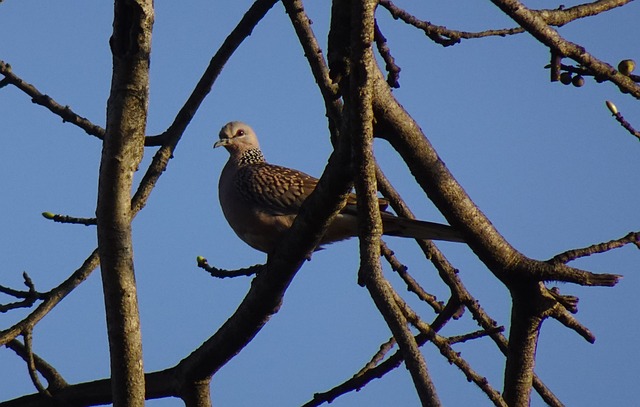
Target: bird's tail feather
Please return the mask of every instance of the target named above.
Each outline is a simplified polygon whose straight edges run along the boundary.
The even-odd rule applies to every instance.
[[[448,225],[425,221],[397,217],[390,214],[386,217],[384,213],[382,214],[383,234],[393,236],[405,237],[419,239],[438,240],[456,242],[463,242],[465,241],[459,231]]]

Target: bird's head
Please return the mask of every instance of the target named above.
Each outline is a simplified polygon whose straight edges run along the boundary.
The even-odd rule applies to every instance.
[[[260,149],[257,137],[252,128],[243,122],[236,121],[232,121],[223,126],[219,134],[219,140],[214,143],[213,148],[224,147],[231,153],[241,153],[250,150],[258,150]]]

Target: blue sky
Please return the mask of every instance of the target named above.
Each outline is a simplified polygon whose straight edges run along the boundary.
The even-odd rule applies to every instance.
[[[609,98],[638,127],[638,101],[619,93],[614,86],[588,80],[582,89],[548,82],[548,50],[527,35],[473,40],[445,49],[379,10],[379,23],[402,70],[396,96],[417,121],[461,185],[502,234],[523,254],[544,260],[562,251],[620,237],[639,228],[637,174],[640,144],[612,119],[603,102]],[[204,255],[212,265],[232,269],[264,262],[265,256],[242,243],[226,224],[217,201],[217,180],[228,153],[211,148],[221,126],[234,119],[253,125],[268,160],[319,176],[331,151],[322,101],[283,7],[278,3],[231,59],[184,136],[148,204],[134,221],[135,256],[147,372],[174,365],[213,333],[228,318],[248,290],[250,279],[214,280],[195,266],[195,256]],[[213,402],[220,406],[261,405],[299,405],[345,380],[361,368],[390,334],[365,290],[357,286],[357,240],[332,245],[303,266],[286,295],[283,306],[251,344],[213,378]],[[43,211],[88,217],[94,215],[101,142],[36,105],[14,87],[0,89],[0,144],[5,154],[0,163],[0,243],[1,285],[19,288],[26,270],[42,292],[58,284],[80,265],[96,245],[95,228],[55,224],[40,217]],[[637,248],[627,247],[570,264],[592,271],[624,275],[616,288],[586,288],[561,283],[561,292],[580,296],[578,319],[598,337],[593,346],[552,319],[545,322],[540,336],[536,372],[567,406],[627,405],[640,396],[636,381],[640,373],[640,353],[634,343],[640,333],[637,294],[640,285]],[[11,64],[16,75],[103,127],[110,80],[109,38],[112,20],[112,4],[75,1],[42,2],[26,0],[0,4],[0,59]],[[252,2],[158,2],[153,44],[148,134],[159,134],[172,122],[212,55]],[[99,275],[97,271],[54,310],[34,331],[34,349],[72,383],[107,377],[109,363]],[[560,33],[611,65],[626,57],[640,61],[637,46],[639,5],[635,4],[561,28]],[[399,0],[395,3],[434,23],[468,31],[514,26],[491,2],[425,2]],[[464,245],[445,243],[441,247],[469,289],[495,320],[508,327],[510,308],[508,292]],[[356,392],[337,399],[332,406],[419,405],[406,369],[402,368]],[[428,345],[426,360],[444,405],[490,405],[487,399]],[[444,220],[413,182],[408,170],[384,141],[375,144],[378,161],[420,219]],[[386,241],[428,290],[445,300],[447,291],[412,241],[389,237]],[[34,392],[23,362],[4,348],[0,353],[0,400]],[[502,387],[503,360],[487,339],[455,347],[498,388]],[[328,2],[308,2],[307,9],[325,52],[329,12]],[[457,335],[478,329],[468,315],[444,329],[443,335]],[[22,311],[0,315],[0,328],[6,328],[27,313]],[[149,401],[150,406],[180,405],[178,400]],[[387,266],[385,272],[401,293],[404,289]],[[432,317],[426,306],[411,302],[429,321]],[[148,148],[141,169],[145,169],[155,151]],[[536,7],[557,7],[557,3],[545,1],[530,4]],[[535,395],[531,405],[543,405]]]

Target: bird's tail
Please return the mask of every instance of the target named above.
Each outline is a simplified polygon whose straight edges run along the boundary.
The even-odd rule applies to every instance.
[[[448,225],[425,221],[411,219],[398,217],[388,213],[381,213],[382,217],[383,231],[384,235],[404,237],[419,239],[438,240],[456,242],[463,242],[465,241],[459,231]]]

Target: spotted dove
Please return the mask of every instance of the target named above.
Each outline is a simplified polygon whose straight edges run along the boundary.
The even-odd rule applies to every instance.
[[[303,202],[317,185],[317,179],[300,171],[267,163],[260,148],[257,137],[252,128],[242,122],[234,121],[225,125],[220,131],[218,140],[213,147],[225,147],[231,155],[222,171],[219,181],[219,198],[224,215],[234,232],[246,243],[257,250],[268,253],[277,245],[286,230],[290,228]],[[447,225],[398,217],[387,211],[388,202],[380,197],[379,202],[383,226],[384,234],[419,239],[432,239],[459,242],[464,241],[457,230]],[[344,208],[329,227],[319,245],[327,244],[357,236],[357,216],[355,195],[351,193]]]

